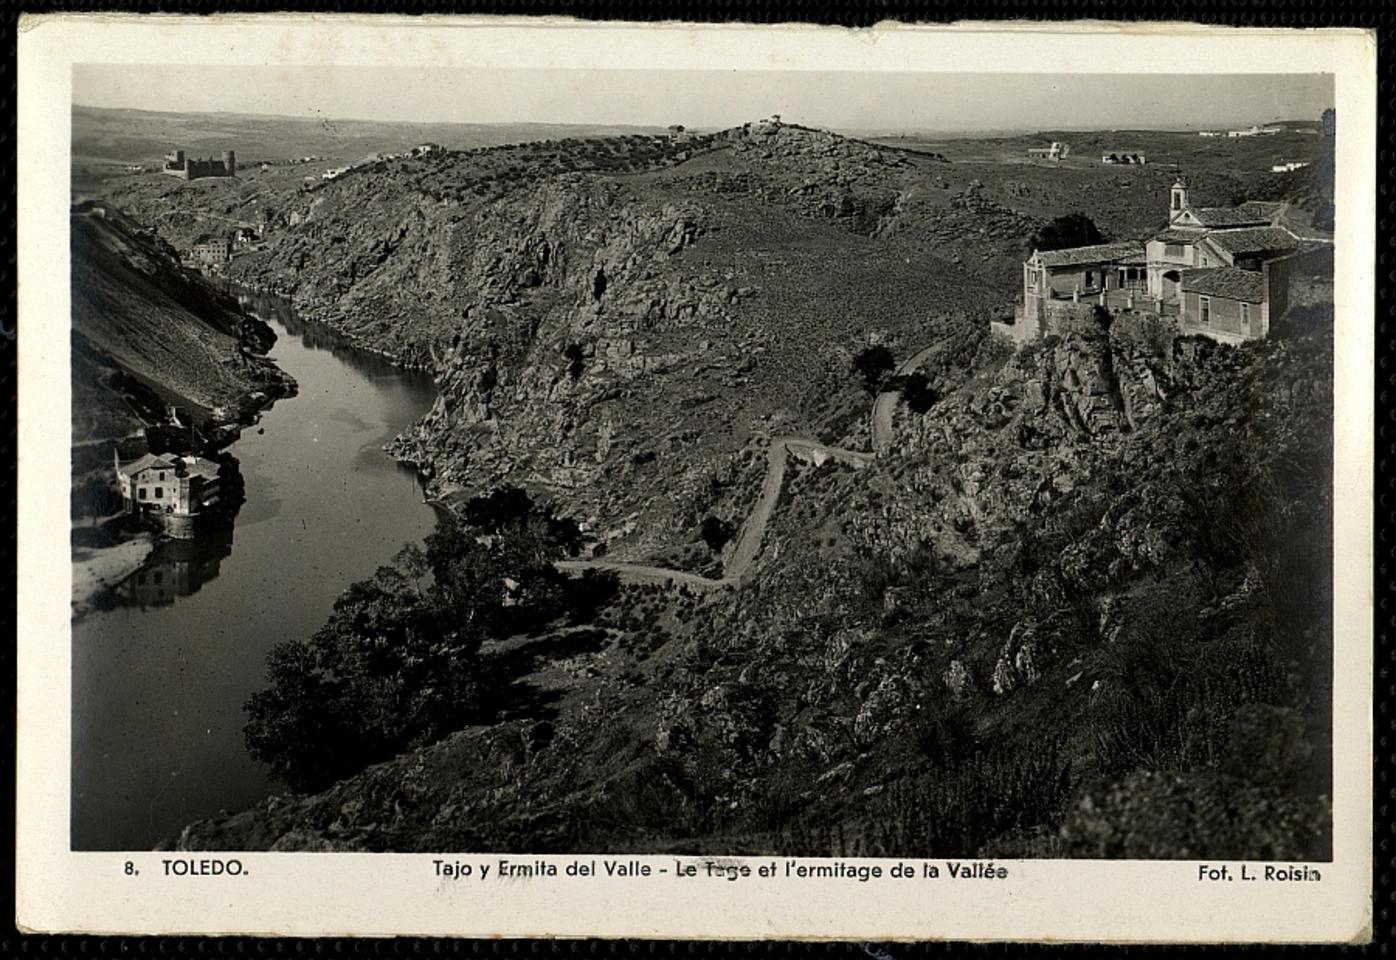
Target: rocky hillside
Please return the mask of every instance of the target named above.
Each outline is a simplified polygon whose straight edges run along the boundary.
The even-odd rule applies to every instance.
[[[1011,304],[1027,239],[1048,219],[1078,209],[1115,236],[1138,236],[1159,225],[1170,171],[958,162],[789,126],[755,124],[706,138],[453,152],[381,162],[311,186],[259,178],[189,184],[132,177],[113,197],[175,244],[215,222],[266,222],[265,241],[228,265],[230,277],[277,293],[366,346],[436,374],[439,401],[392,446],[431,477],[431,492],[450,504],[502,485],[522,486],[577,522],[595,554],[712,576],[733,547],[706,533],[739,527],[762,491],[771,440],[788,436],[867,453],[873,400],[853,362],[875,344],[899,364],[924,349],[925,403],[900,405],[874,462],[856,471],[837,459],[789,462],[754,564],[739,590],[629,582],[584,624],[560,624],[485,643],[483,721],[310,796],[288,796],[189,828],[176,842],[186,848],[542,850],[1320,858],[1327,852],[1331,317],[1311,316],[1270,341],[1234,349],[1180,336],[1160,318],[1129,314],[1106,327],[1092,316],[1015,354],[988,340],[988,319]],[[1192,177],[1198,202],[1227,202],[1235,183],[1223,170]]]
[[[180,266],[176,253],[166,244],[105,205],[88,203],[75,207],[71,218],[73,438],[75,444],[98,445],[171,420],[171,407],[182,409],[184,417],[235,424],[261,405],[295,386],[264,356],[275,339],[270,328],[240,311],[235,303]]]
[[[176,843],[186,849],[616,850],[802,854],[1323,858],[1328,851],[1328,772],[1331,342],[1325,323],[1240,350],[1182,337],[1153,317],[1123,317],[1107,330],[1085,315],[1074,329],[1001,360],[983,353],[974,375],[923,414],[899,410],[896,449],[864,471],[829,463],[801,468],[784,497],[752,582],[736,592],[695,596],[651,586],[627,588],[591,627],[499,644],[493,663],[514,679],[498,719],[401,756],[310,797],[279,796],[249,811],[190,826]]]
[[[910,351],[936,336],[947,319],[1006,307],[1005,293],[976,279],[957,251],[928,250],[921,237],[892,231],[901,195],[942,162],[801,128],[751,128],[685,141],[645,137],[435,154],[377,164],[307,188],[272,189],[253,174],[238,182],[132,178],[114,196],[176,244],[217,222],[268,220],[266,247],[235,257],[228,276],[290,297],[304,314],[331,324],[362,345],[437,374],[441,398],[430,415],[405,433],[393,449],[432,477],[432,492],[443,499],[506,482],[544,489],[564,499],[602,547],[635,558],[696,541],[705,515],[741,517],[762,469],[766,439],[781,432],[817,433],[832,443],[862,428],[861,392],[848,378],[849,358],[874,338]]]

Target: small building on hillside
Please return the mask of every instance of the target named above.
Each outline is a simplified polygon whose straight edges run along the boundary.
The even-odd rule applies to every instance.
[[[1304,291],[1316,286],[1326,288],[1331,299],[1334,247],[1321,243],[1307,243],[1288,252],[1264,254],[1264,259],[1238,258],[1233,265],[1189,270],[1183,273],[1179,294],[1179,321],[1184,332],[1204,335],[1223,342],[1237,342],[1268,337],[1275,321],[1283,317],[1290,307],[1311,300]]]
[[[1220,340],[1236,342],[1263,337],[1268,333],[1269,323],[1265,279],[1260,272],[1231,267],[1189,269],[1182,274],[1180,289],[1180,322],[1185,333],[1198,333]]]
[[[223,152],[221,158],[198,159],[187,157],[184,150],[177,149],[165,154],[162,172],[187,180],[210,178],[231,178],[236,176],[236,163],[235,152],[230,150]]]
[[[202,265],[219,265],[227,262],[232,256],[232,242],[229,238],[209,235],[202,235],[195,241],[190,251],[190,259]]]
[[[1056,162],[1065,158],[1069,152],[1069,146],[1065,143],[1054,141],[1046,148],[1028,148],[1027,155],[1032,158],[1044,159]]]
[[[1046,251],[1036,251],[1024,262],[1024,290],[1026,296],[1050,299],[1079,299],[1110,291],[1142,290],[1145,283],[1145,254],[1143,245],[1134,241]]]
[[[1115,153],[1102,154],[1102,163],[1112,165],[1120,164],[1127,165],[1144,165],[1147,161],[1146,154],[1139,152],[1129,152]]]
[[[1223,253],[1235,245],[1245,246],[1264,236],[1263,242],[1272,245],[1268,252],[1276,255],[1291,252],[1300,246],[1299,238],[1283,226],[1287,221],[1290,206],[1284,202],[1250,201],[1231,207],[1195,207],[1191,205],[1187,182],[1179,178],[1170,186],[1168,227],[1147,240],[1148,280],[1147,288],[1150,296],[1169,304],[1177,304],[1182,271],[1193,268],[1233,265],[1235,253]]]
[[[1177,317],[1184,331],[1231,343],[1268,336],[1275,320],[1284,316],[1298,290],[1331,288],[1333,249],[1331,240],[1302,225],[1297,212],[1284,202],[1250,201],[1230,207],[1192,207],[1186,183],[1178,179],[1170,190],[1168,227],[1142,242],[1113,243],[1048,251],[1036,251],[1024,262],[1023,298],[1012,323],[993,323],[992,330],[1021,343],[1047,332],[1061,318],[1073,313],[1066,305],[1090,304],[1112,312],[1144,308],[1160,315]]]
[[[1248,128],[1231,130],[1227,131],[1227,136],[1231,138],[1246,137],[1265,135],[1274,135],[1282,132],[1282,128],[1278,126],[1268,126],[1262,127],[1258,125],[1253,125]]]
[[[149,514],[164,524],[169,532],[177,536],[191,535],[192,525],[188,522],[207,513],[219,504],[221,485],[219,464],[201,457],[148,454],[123,465],[114,453],[114,465],[119,491],[127,511]]]

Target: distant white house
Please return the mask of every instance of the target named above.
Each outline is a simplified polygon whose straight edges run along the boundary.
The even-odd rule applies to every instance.
[[[1304,161],[1283,161],[1271,167],[1271,172],[1281,173],[1286,172],[1291,172],[1308,166],[1310,164]]]
[[[1030,148],[1026,151],[1029,157],[1058,161],[1066,157],[1069,152],[1069,146],[1065,143],[1053,141],[1047,148]]]

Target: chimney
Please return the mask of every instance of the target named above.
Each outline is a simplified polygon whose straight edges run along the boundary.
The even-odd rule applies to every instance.
[[[223,162],[227,176],[234,176],[236,172],[235,152],[231,150],[223,151]]]

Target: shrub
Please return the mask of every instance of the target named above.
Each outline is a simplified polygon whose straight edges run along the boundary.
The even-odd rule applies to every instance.
[[[853,360],[853,370],[862,377],[864,388],[870,393],[877,393],[883,380],[895,367],[895,358],[887,346],[875,345],[866,348],[858,353]]]
[[[700,535],[711,551],[718,552],[730,541],[734,533],[734,528],[730,522],[711,515],[703,519]]]
[[[1106,242],[1106,238],[1090,218],[1083,213],[1075,212],[1057,218],[1046,224],[1033,235],[1029,242],[1030,249],[1046,251],[1098,244]]]

